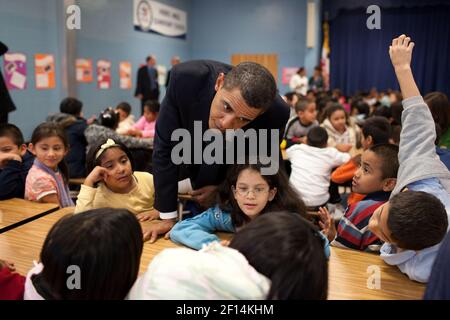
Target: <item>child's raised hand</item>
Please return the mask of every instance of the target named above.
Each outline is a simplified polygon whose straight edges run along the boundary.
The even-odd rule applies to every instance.
[[[149,210],[151,211],[147,211],[139,213],[136,217],[140,222],[149,221],[158,219],[160,215],[158,210]]]
[[[325,207],[320,207],[319,210],[319,219],[320,217],[319,225],[322,230],[321,230],[324,235],[327,236],[328,240],[330,241],[334,240],[334,239],[336,235],[336,231],[335,227],[334,222],[327,208]]]
[[[400,37],[392,39],[392,44],[389,48],[389,53],[391,61],[395,69],[406,69],[410,68],[411,61],[412,57],[412,53],[414,45],[410,38],[403,34]]]
[[[96,166],[91,172],[85,180],[84,183],[84,185],[86,185],[90,187],[94,187],[94,185],[98,182],[106,179],[108,175],[108,173],[107,169],[100,166]]]

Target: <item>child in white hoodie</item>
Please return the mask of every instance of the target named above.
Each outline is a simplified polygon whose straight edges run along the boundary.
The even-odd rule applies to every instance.
[[[326,299],[328,278],[327,261],[324,252],[324,240],[316,228],[297,213],[285,212],[274,212],[259,216],[236,233],[228,248],[216,242],[210,244],[198,252],[185,248],[166,249],[153,259],[144,275],[138,279],[128,295],[128,299],[173,299],[177,300],[196,299],[202,300],[229,299],[276,299],[280,300],[293,299]]]

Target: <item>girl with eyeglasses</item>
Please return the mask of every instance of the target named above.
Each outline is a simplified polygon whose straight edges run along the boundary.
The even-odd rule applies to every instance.
[[[233,166],[227,174],[227,178],[222,184],[219,189],[217,205],[194,217],[178,222],[170,232],[170,237],[173,241],[198,250],[204,245],[220,239],[213,233],[217,231],[235,232],[260,215],[273,211],[285,211],[294,212],[306,218],[306,208],[300,195],[292,188],[284,171],[280,170],[275,175],[261,175],[262,164],[243,164]],[[326,254],[328,251],[328,244],[326,240]]]

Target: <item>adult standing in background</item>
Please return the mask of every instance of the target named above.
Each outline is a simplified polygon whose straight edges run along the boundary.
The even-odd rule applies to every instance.
[[[172,68],[176,65],[181,62],[179,56],[173,56],[171,60],[171,64]],[[170,74],[172,69],[170,69],[167,74],[165,86],[166,86],[166,88],[168,87],[170,78]]]
[[[0,124],[3,123],[8,123],[8,113],[13,111],[16,110],[15,104],[14,103],[11,98],[8,90],[4,81],[3,76],[0,71]],[[0,56],[4,55],[8,50],[8,48],[5,44],[0,41]]]
[[[316,66],[314,69],[314,71],[313,75],[309,80],[309,88],[315,91],[315,92],[322,91],[324,88],[324,81],[322,73],[322,69],[320,66]]]
[[[153,55],[151,55],[146,58],[146,65],[139,68],[137,76],[137,81],[135,93],[135,97],[141,100],[141,114],[143,114],[143,110],[144,104],[147,100],[159,100],[159,94],[158,73],[155,67],[156,63],[156,57]]]
[[[299,68],[296,74],[295,74],[291,77],[289,85],[291,90],[298,94],[301,94],[302,96],[306,96],[308,88],[308,79],[306,75],[306,70],[304,67],[300,67],[302,68]]]

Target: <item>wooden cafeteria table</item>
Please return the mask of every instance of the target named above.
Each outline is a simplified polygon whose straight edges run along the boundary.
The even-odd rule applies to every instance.
[[[56,204],[46,203],[39,203],[17,198],[12,199],[0,201],[0,233],[1,233],[14,228],[55,211],[60,207]]]
[[[424,291],[425,285],[410,280],[395,267],[385,264],[378,255],[332,247],[329,263],[329,287],[328,298],[333,300],[376,299],[386,300],[399,299],[421,299]],[[4,233],[0,235],[0,259],[4,259],[15,263],[17,271],[24,275],[31,269],[33,260],[38,261],[41,248],[47,234],[53,224],[64,215],[72,213],[74,208],[65,208]],[[140,268],[140,274],[145,272],[151,259],[164,249],[179,247],[174,243],[161,237],[153,244],[146,242],[144,245]],[[379,289],[377,289],[377,282],[372,279],[379,273]],[[218,234],[223,239],[230,239],[230,234]],[[156,222],[143,222],[143,226],[152,224]]]

